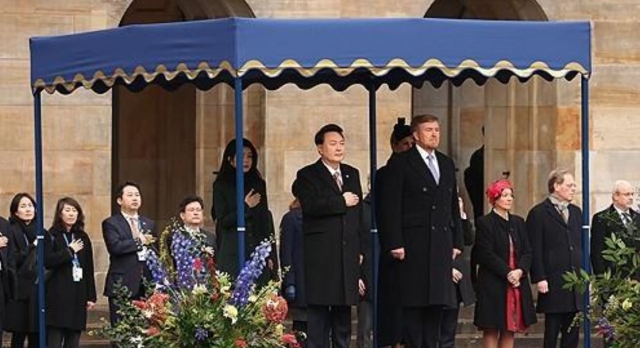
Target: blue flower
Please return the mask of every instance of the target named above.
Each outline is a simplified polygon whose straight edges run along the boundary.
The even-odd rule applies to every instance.
[[[161,288],[164,288],[168,283],[168,276],[167,272],[165,268],[160,261],[157,253],[153,250],[148,250],[146,263],[148,267],[152,274],[153,282]]]
[[[209,336],[209,331],[201,327],[197,327],[195,330],[195,338],[198,342],[202,342],[206,340]]]
[[[236,280],[234,290],[230,299],[230,303],[240,309],[248,302],[248,298],[252,291],[256,280],[261,274],[266,265],[266,259],[269,255],[271,251],[271,242],[268,240],[264,240],[252,253],[250,261],[244,266]]]
[[[600,317],[597,321],[596,327],[599,333],[602,334],[606,341],[610,342],[615,340],[616,336],[615,329],[608,320],[604,317]]]

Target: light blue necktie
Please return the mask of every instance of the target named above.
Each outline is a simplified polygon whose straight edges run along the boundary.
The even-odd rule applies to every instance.
[[[429,154],[431,155],[427,155],[427,164],[437,184],[438,182],[439,184],[439,174],[438,169],[434,163],[435,159],[433,154]]]

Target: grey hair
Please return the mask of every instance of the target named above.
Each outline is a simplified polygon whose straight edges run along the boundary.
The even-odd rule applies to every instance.
[[[548,180],[548,193],[551,194],[555,192],[555,188],[554,186],[555,184],[559,184],[559,185],[564,183],[565,177],[567,174],[572,175],[572,174],[569,170],[560,168],[557,168],[550,172]]]
[[[612,191],[613,196],[614,195],[619,192],[620,192],[621,189],[627,187],[633,188],[633,187],[630,182],[629,182],[625,180],[619,180],[615,181]]]

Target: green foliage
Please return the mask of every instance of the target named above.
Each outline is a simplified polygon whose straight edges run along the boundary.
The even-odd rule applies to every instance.
[[[583,293],[590,288],[590,300],[589,317],[595,324],[595,330],[606,338],[609,342],[611,347],[620,348],[635,348],[640,347],[640,283],[635,277],[639,269],[640,261],[636,248],[628,246],[622,238],[614,234],[605,241],[606,249],[603,253],[603,258],[611,263],[612,267],[603,274],[599,275],[589,275],[586,271],[570,272],[563,275],[565,283],[563,287],[567,289],[573,288]],[[625,240],[631,240],[630,236],[626,235]]]

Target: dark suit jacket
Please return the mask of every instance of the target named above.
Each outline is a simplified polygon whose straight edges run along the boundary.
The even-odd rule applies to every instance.
[[[134,295],[138,294],[143,276],[137,254],[138,248],[136,241],[134,241],[129,223],[120,212],[102,221],[102,231],[105,244],[110,256],[110,263],[105,283],[104,296],[110,297],[114,295],[114,287],[119,281]],[[155,235],[155,225],[153,221],[146,217],[140,216],[141,232]],[[144,264],[142,268],[147,268]]]
[[[283,291],[289,286],[295,286],[295,299],[289,299],[289,304],[298,307],[306,307],[305,281],[304,272],[304,237],[302,229],[302,211],[299,207],[290,211],[283,216],[280,226],[280,260],[283,268],[289,267],[285,275],[282,284]]]
[[[383,253],[404,246],[406,258],[402,261],[396,261],[400,279],[400,296],[402,305],[414,307],[436,305],[455,305],[456,300],[453,296],[451,276],[452,270],[452,248],[463,249],[463,237],[458,202],[454,163],[450,158],[440,152],[436,152],[440,173],[440,182],[436,183],[430,171],[415,146],[413,149],[394,155],[387,164],[384,185],[377,185],[376,200],[381,215],[378,219]]]
[[[582,260],[582,243],[581,239],[582,213],[581,209],[571,203],[568,208],[570,214],[568,224],[566,222],[548,198],[531,209],[527,217],[526,223],[533,253],[533,262],[531,272],[531,282],[536,283],[544,280],[548,281],[549,293],[538,295],[537,311],[543,313],[566,313],[578,311],[583,309],[582,295],[576,291],[563,289],[564,281],[562,276],[567,272],[580,271]]]
[[[340,164],[340,170],[343,182],[343,191],[339,190],[329,171],[319,159],[318,161],[298,171],[293,193],[300,201],[303,213],[304,250],[306,293],[307,303],[313,305],[356,305],[358,301],[358,280],[360,273],[359,258],[365,245],[361,245],[364,236],[362,202],[353,207],[347,207],[342,194],[349,191],[358,195],[362,201],[361,185],[358,170],[346,164]]]
[[[640,244],[628,235],[631,233],[635,234],[635,238],[639,238],[640,228],[640,214],[630,209],[629,211],[632,221],[632,226],[631,231],[628,231],[615,208],[612,204],[606,209],[597,213],[593,216],[591,230],[591,261],[594,274],[602,274],[608,269],[612,269],[612,264],[608,261],[604,260],[603,256],[603,252],[606,248],[605,240],[614,234],[622,239],[628,247],[633,247],[640,252]],[[635,278],[640,280],[640,274],[636,274]]]

